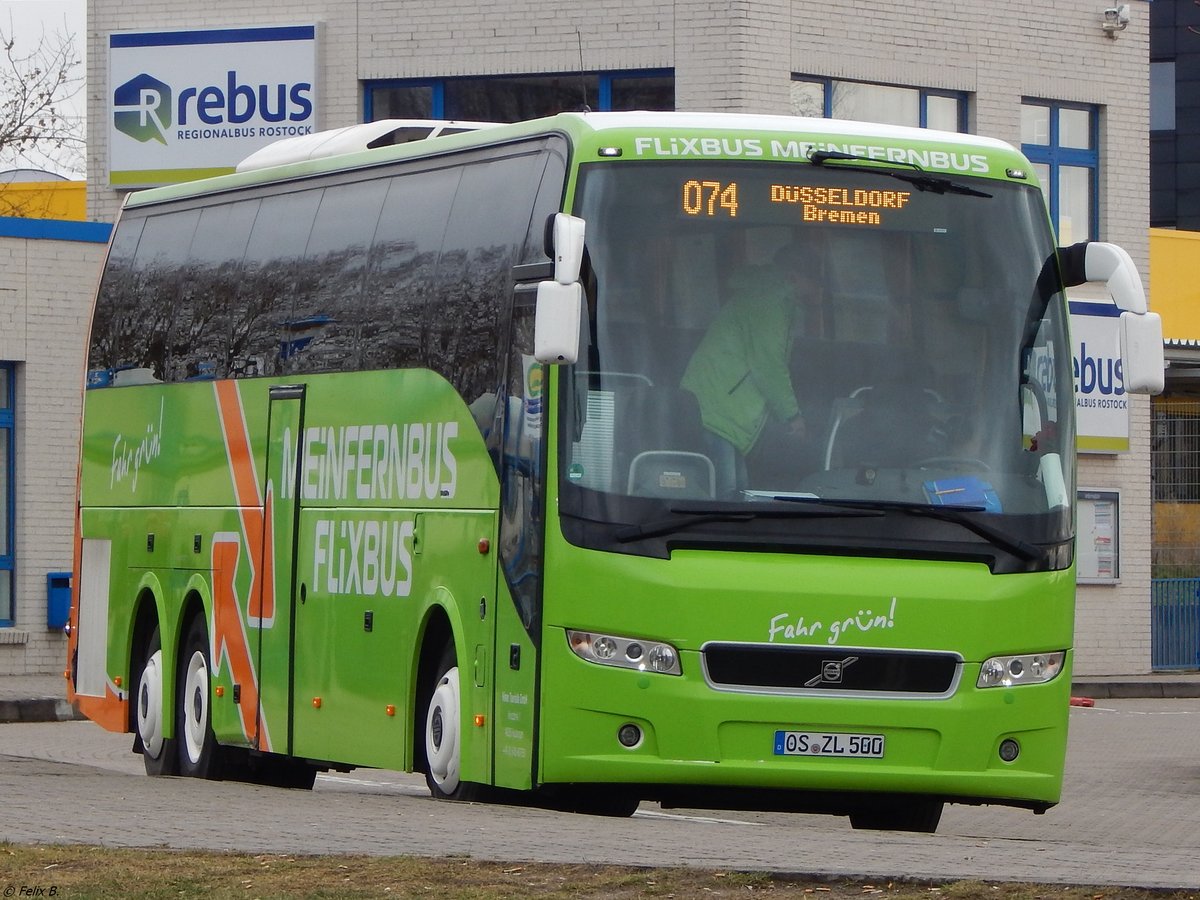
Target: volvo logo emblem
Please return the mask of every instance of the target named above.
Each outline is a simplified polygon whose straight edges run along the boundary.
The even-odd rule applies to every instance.
[[[807,681],[805,687],[815,687],[821,684],[842,684],[845,669],[857,661],[858,656],[850,656],[840,660],[822,660],[820,673]]]

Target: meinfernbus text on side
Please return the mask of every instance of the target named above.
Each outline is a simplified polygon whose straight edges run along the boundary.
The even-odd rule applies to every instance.
[[[1122,313],[1124,391],[1162,389],[1161,328],[1125,251],[1101,242],[1058,249],[1031,165],[1007,144],[979,137],[829,120],[708,114],[579,113],[389,145],[406,123],[369,125],[372,148],[329,156],[313,143],[281,144],[230,176],[136,193],[127,199],[112,238],[89,336],[68,670],[72,702],[108,730],[133,733],[148,772],[311,787],[316,771],[360,766],[423,771],[434,797],[464,800],[511,788],[561,808],[628,816],[642,800],[677,806],[801,810],[846,815],[854,827],[934,831],[944,803],[1003,804],[1043,811],[1059,801],[1066,748],[1075,584],[1073,383],[1064,284],[1105,281]]]

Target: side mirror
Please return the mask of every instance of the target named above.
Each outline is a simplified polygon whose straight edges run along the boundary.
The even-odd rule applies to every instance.
[[[583,289],[579,283],[563,284],[553,281],[543,281],[538,284],[536,300],[534,335],[534,357],[538,362],[550,364],[573,364],[578,360],[581,325]]]
[[[548,223],[548,241],[547,252],[554,261],[554,280],[561,284],[570,284],[578,281],[583,261],[585,230],[585,220],[562,213],[556,213]]]
[[[1149,311],[1145,293],[1139,274],[1128,253],[1118,245],[1102,242],[1086,242],[1059,249],[1064,286],[1069,287],[1088,281],[1105,283],[1120,313],[1120,336],[1124,389],[1130,393],[1158,394],[1163,390],[1165,379],[1165,364],[1161,318]]]
[[[1087,281],[1105,283],[1119,309],[1137,314],[1145,314],[1148,308],[1145,292],[1137,269],[1128,253],[1122,248],[1114,244],[1101,242],[1090,242],[1085,245],[1084,274]]]
[[[1120,342],[1123,371],[1123,382],[1126,391],[1132,393],[1158,394],[1163,391],[1165,382],[1165,364],[1161,318],[1157,313],[1147,312],[1140,315],[1127,311],[1120,316]]]
[[[537,290],[534,337],[534,356],[538,362],[550,364],[573,364],[578,360],[583,308],[583,291],[579,278],[584,256],[585,223],[583,219],[558,212],[547,223],[547,251],[554,261],[554,280],[539,282]]]

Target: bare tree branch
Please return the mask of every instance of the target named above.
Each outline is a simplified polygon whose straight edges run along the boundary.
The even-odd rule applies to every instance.
[[[62,30],[48,33],[44,30],[34,39],[16,36],[11,18],[6,29],[0,25],[0,170],[24,167],[52,168],[64,174],[83,176],[86,170],[85,135],[82,116],[74,102],[83,90],[84,81],[82,61],[76,49],[75,36],[68,30],[65,22]]]

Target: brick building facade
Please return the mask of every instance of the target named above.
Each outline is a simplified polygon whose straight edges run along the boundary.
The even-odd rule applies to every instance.
[[[110,228],[107,224],[0,218],[0,363],[12,390],[4,404],[11,415],[9,450],[12,467],[11,496],[4,498],[12,509],[11,567],[0,575],[11,582],[11,595],[0,611],[11,624],[0,628],[0,675],[60,672],[64,666],[66,642],[60,628],[50,628],[47,574],[70,571],[83,368],[81,352],[89,316],[87,299],[94,291]]]
[[[1124,245],[1145,274],[1148,254],[1148,5],[1134,3],[1128,28],[1106,31],[1102,6],[1075,0],[1011,10],[971,0],[920,8],[888,2],[809,4],[785,0],[680,0],[644,3],[610,0],[584,7],[517,0],[450,0],[444,3],[286,0],[268,7],[218,0],[198,6],[170,0],[88,0],[89,219],[111,224],[123,194],[108,181],[113,89],[108,75],[111,33],[316,24],[317,127],[330,128],[362,121],[389,99],[432,96],[430,110],[448,112],[465,87],[485,99],[492,87],[531,75],[597,81],[602,105],[610,75],[663,84],[674,109],[789,114],[796,112],[846,113],[840,99],[853,96],[889,113],[911,102],[918,125],[946,112],[961,130],[997,137],[1023,147],[1053,177],[1076,164],[1085,196],[1065,186],[1053,204],[1063,241],[1095,237]],[[1120,578],[1112,583],[1081,585],[1078,604],[1076,671],[1082,674],[1142,673],[1150,668],[1149,580],[1150,576],[1149,401],[1141,396],[1131,402],[1129,452],[1080,455],[1079,485],[1120,492]],[[90,245],[76,287],[74,332],[62,342],[78,348],[99,251]],[[1086,148],[1063,140],[1069,120],[1087,123]],[[30,653],[21,665],[28,670],[61,664]],[[37,430],[23,437],[25,448],[38,447],[43,439]],[[17,670],[0,644],[0,671]],[[0,332],[0,360],[16,358]],[[68,510],[58,525],[38,524],[66,533],[70,526]],[[64,461],[71,456],[75,441],[62,434]],[[62,554],[38,567],[61,566],[70,560]],[[23,547],[37,546],[35,533],[23,537]],[[26,380],[32,383],[34,363],[26,361]],[[20,590],[34,591],[32,573]],[[74,462],[59,473],[68,482]]]

